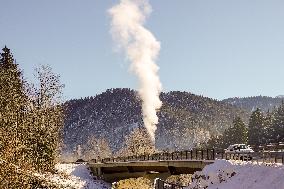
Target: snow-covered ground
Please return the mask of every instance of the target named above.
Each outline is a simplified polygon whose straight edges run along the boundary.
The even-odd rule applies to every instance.
[[[47,179],[52,182],[62,186],[63,188],[82,189],[107,189],[111,188],[111,185],[95,178],[90,174],[90,172],[85,164],[58,164],[56,165],[56,169],[59,173],[55,175],[51,175],[47,176]]]
[[[203,188],[212,189],[284,189],[284,166],[281,164],[258,164],[250,162],[221,160],[217,160],[212,164],[207,166],[201,171],[195,173],[192,177],[193,181],[187,189],[205,189]],[[63,187],[63,188],[82,189],[110,189],[111,185],[93,177],[85,164],[57,164],[56,167],[58,174],[46,176],[46,179]]]
[[[198,188],[217,189],[284,189],[284,166],[279,164],[263,164],[259,165],[255,163],[248,162],[236,161],[216,160],[216,163],[206,166],[202,171],[196,172],[193,176],[194,180],[189,188],[200,189]]]

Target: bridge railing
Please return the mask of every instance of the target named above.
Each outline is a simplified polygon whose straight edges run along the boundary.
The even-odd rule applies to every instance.
[[[105,158],[101,160],[93,160],[96,162],[100,162],[104,163],[111,162],[121,162],[140,161],[147,161],[156,160],[154,161],[161,160],[210,160],[214,160],[215,158],[215,150],[213,149],[195,149],[191,150],[174,152],[165,152],[150,154],[141,155],[137,156],[115,157],[109,158]]]
[[[250,145],[250,146],[255,152],[266,151],[280,152],[284,152],[284,142],[281,142],[277,143],[271,143],[256,145]]]
[[[183,186],[172,183],[167,182],[158,178],[156,180],[155,178],[154,187],[156,189],[183,189],[187,187],[185,186]]]
[[[280,163],[284,164],[284,152],[270,151],[263,151],[246,153],[242,152],[226,153],[225,154],[224,150],[217,150],[216,148],[216,156],[215,154],[216,159],[236,160],[249,161],[260,163]]]
[[[105,158],[100,160],[96,159],[92,161],[105,163],[116,162],[120,162],[143,161],[150,161],[183,160],[206,160],[225,159],[229,160],[230,159],[234,160],[253,161],[269,163],[280,163],[284,164],[284,151],[259,151],[251,153],[236,152],[232,153],[225,153],[223,149],[192,149],[192,150],[173,152],[164,152],[134,156],[117,157]]]

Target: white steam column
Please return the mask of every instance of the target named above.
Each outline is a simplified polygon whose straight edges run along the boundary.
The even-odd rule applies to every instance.
[[[150,14],[152,10],[150,5],[147,0],[120,0],[120,3],[108,10],[108,11],[112,18],[111,25],[111,32],[113,39],[117,42],[118,46],[124,50],[127,58],[131,63],[130,70],[138,76],[139,80],[139,90],[138,90],[142,103],[143,120],[146,128],[153,142],[154,142],[155,138],[156,125],[158,122],[156,111],[161,107],[162,103],[159,98],[162,87],[158,74],[159,67],[155,64],[160,48],[160,42],[156,40],[153,34],[143,26],[147,18]]]

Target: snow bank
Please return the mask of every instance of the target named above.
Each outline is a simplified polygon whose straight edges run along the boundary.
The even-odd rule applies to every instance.
[[[57,164],[55,168],[58,172],[58,174],[52,175],[47,176],[47,180],[48,180],[61,186],[65,188],[84,189],[107,189],[111,188],[111,185],[101,180],[97,180],[92,176],[91,176],[90,172],[85,164]]]
[[[215,163],[207,166],[200,172],[196,172],[192,177],[193,181],[189,188],[192,189],[206,188],[211,189],[274,189],[284,189],[284,166],[279,164],[263,164],[259,165],[255,163],[248,162],[236,161],[216,160]]]

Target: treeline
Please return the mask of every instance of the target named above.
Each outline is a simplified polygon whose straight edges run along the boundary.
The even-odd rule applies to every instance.
[[[211,147],[220,148],[226,148],[231,144],[235,144],[242,143],[257,146],[264,144],[284,142],[284,103],[283,103],[272,111],[264,113],[258,108],[254,111],[252,113],[249,119],[249,123],[246,125],[239,116],[234,119],[232,127],[228,128],[222,135],[214,137],[210,139],[207,145]]]
[[[18,65],[15,61],[9,49],[6,47],[2,49],[0,61],[0,188],[41,188],[47,185],[44,181],[37,178],[33,173],[35,172],[42,173],[47,171],[51,172],[53,171],[59,148],[61,131],[64,122],[63,117],[63,112],[60,101],[62,92],[64,86],[60,83],[60,79],[59,75],[53,73],[49,66],[41,66],[35,70],[36,83],[29,83],[23,78],[23,74]]]
[[[136,156],[143,155],[148,155],[152,154],[157,151],[154,144],[151,140],[149,135],[145,128],[146,127],[137,127],[132,130],[129,134],[124,137],[124,141],[121,146],[122,147],[115,152],[111,150],[108,139],[102,138],[98,138],[93,135],[88,138],[87,143],[77,146],[75,151],[61,154],[61,160],[68,162],[74,162],[81,159],[87,161],[94,159],[99,160],[99,161],[105,158],[116,157]]]
[[[249,113],[229,104],[217,101],[210,98],[192,94],[188,92],[173,91],[166,93],[162,93],[161,98],[163,105],[159,113],[159,124],[157,125],[156,138],[156,144],[157,148],[162,149],[178,151],[179,150],[187,150],[193,148],[198,148],[208,141],[209,138],[223,132],[230,127],[232,122],[235,117],[240,116],[246,123]]]
[[[251,112],[257,110],[255,109],[259,108],[263,111],[265,111],[265,112],[269,110],[274,109],[280,105],[283,99],[283,96],[279,96],[274,98],[273,97],[263,96],[251,96],[253,97],[248,97],[240,98],[236,97],[234,98],[230,98],[222,100],[222,102],[228,103],[243,109],[245,109]]]

